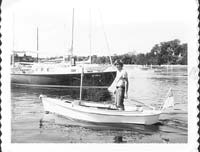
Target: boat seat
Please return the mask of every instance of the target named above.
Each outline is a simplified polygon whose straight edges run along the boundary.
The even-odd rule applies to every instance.
[[[143,107],[136,107],[138,106],[135,107],[125,106],[125,111],[132,111],[143,112]]]

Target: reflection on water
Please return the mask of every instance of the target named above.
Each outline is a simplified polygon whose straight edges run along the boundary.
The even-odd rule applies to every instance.
[[[173,90],[175,99],[175,106],[173,110],[167,111],[160,116],[160,121],[158,124],[147,126],[143,125],[123,124],[97,124],[72,120],[53,114],[44,114],[42,104],[38,97],[42,94],[59,98],[64,98],[79,99],[79,88],[43,88],[19,86],[12,85],[11,91],[12,119],[12,142],[15,143],[49,143],[47,142],[54,143],[187,143],[187,126],[188,128],[187,119],[187,68],[177,67],[171,68],[147,69],[143,70],[132,66],[124,66],[128,72],[130,85],[129,86],[129,98],[134,98],[141,101],[156,107],[158,107],[163,104],[164,98],[170,86]],[[84,88],[82,96],[84,100],[100,102],[113,102],[113,99],[107,89],[94,89]],[[126,104],[132,104],[129,100]]]
[[[64,133],[60,136],[67,136],[69,135],[71,137],[67,137],[71,142],[80,143],[78,142],[91,143],[107,143],[105,142],[112,143],[112,142],[119,143],[120,141],[123,143],[128,143],[133,142],[138,139],[142,140],[143,137],[153,136],[155,134],[159,132],[159,128],[160,124],[151,125],[147,126],[143,125],[127,124],[107,124],[109,123],[103,124],[91,123],[87,122],[70,120],[61,116],[57,116],[53,114],[47,114],[49,115],[44,115],[44,116],[40,121],[40,129],[42,130],[42,134],[49,131],[50,130],[54,130],[59,129],[57,133],[60,134],[60,132]]]
[[[34,87],[20,86],[16,85],[12,85],[12,93],[21,93],[25,95],[29,95],[30,94],[38,96],[42,94],[47,96],[59,98],[63,98],[78,99],[80,98],[80,88],[57,88],[39,87],[40,88],[33,86]],[[83,88],[82,91],[82,98],[83,100],[94,101],[98,102],[111,100],[111,95],[107,89],[103,88]]]
[[[115,136],[114,139],[114,143],[124,143],[126,141],[123,141],[123,137],[121,136]]]

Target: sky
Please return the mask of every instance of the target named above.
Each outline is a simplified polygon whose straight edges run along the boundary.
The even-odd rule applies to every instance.
[[[91,54],[104,55],[123,54],[128,52],[143,53],[150,52],[153,46],[162,42],[178,39],[183,43],[188,43],[190,49],[193,49],[193,38],[194,34],[197,30],[197,0],[130,0],[132,1],[124,0],[61,0],[8,0],[2,2],[2,26],[3,42],[3,46],[9,51],[15,50],[20,51],[37,51],[37,27],[39,30],[39,48],[40,56],[54,56],[67,55],[68,51],[71,46],[72,36],[72,9],[75,8],[74,21],[74,55],[84,55],[86,56]]]

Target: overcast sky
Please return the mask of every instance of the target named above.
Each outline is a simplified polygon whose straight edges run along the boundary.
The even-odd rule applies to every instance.
[[[58,0],[54,1],[48,0],[6,0],[8,1],[3,1],[2,26],[3,39],[5,43],[3,43],[4,47],[10,51],[15,50],[25,50],[36,51],[36,29],[39,28],[39,52],[43,55],[48,55],[50,56],[66,54],[71,44],[71,40],[72,8],[75,7],[75,16],[74,51],[74,55],[90,55],[90,32],[91,34],[91,48],[92,54],[104,55],[115,54],[121,54],[135,51],[138,53],[144,53],[149,52],[154,45],[164,41],[180,39],[182,43],[189,43],[193,41],[194,32],[197,30],[197,0],[133,0],[129,1],[125,0],[73,0]],[[192,50],[192,45],[188,47]]]

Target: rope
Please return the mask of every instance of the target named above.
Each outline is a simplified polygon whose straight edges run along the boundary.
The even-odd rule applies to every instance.
[[[111,53],[110,49],[107,36],[105,30],[104,26],[103,21],[102,15],[100,10],[99,8],[100,17],[102,25],[102,27],[105,39],[107,48],[110,54],[110,51]],[[112,59],[110,55],[109,56],[109,57],[111,65],[113,64],[112,61]]]

